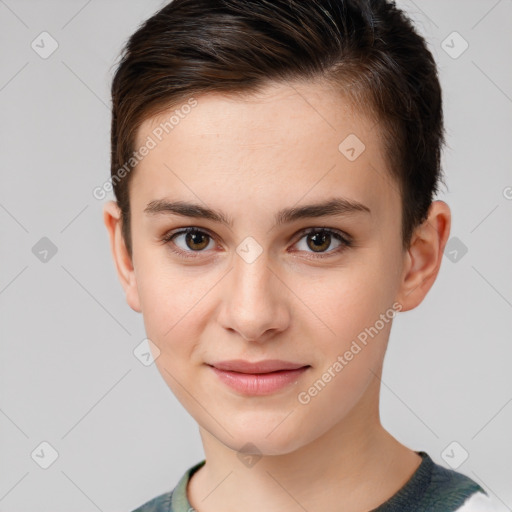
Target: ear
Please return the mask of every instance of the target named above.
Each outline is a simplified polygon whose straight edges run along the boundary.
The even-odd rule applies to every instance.
[[[448,205],[444,201],[436,200],[430,206],[427,219],[421,225],[417,227],[411,239],[411,244],[405,255],[405,262],[397,300],[403,306],[401,312],[413,309],[421,303],[435,281],[438,274],[451,226],[451,213]]]
[[[119,278],[122,286],[125,292],[127,302],[132,309],[137,312],[141,313],[140,301],[137,286],[135,273],[131,258],[126,247],[125,241],[122,235],[122,222],[120,209],[115,201],[109,201],[103,205],[103,219],[109,235],[111,251]]]

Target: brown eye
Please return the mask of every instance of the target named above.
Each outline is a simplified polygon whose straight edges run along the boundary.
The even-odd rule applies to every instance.
[[[169,243],[178,247],[172,251],[185,255],[193,257],[195,252],[200,253],[205,251],[211,241],[215,246],[215,244],[211,236],[207,233],[201,230],[191,227],[166,235],[163,239],[164,243]]]
[[[297,244],[300,250],[310,254],[313,253],[313,258],[319,258],[333,256],[347,248],[352,246],[352,240],[348,236],[344,236],[340,233],[331,229],[319,228],[314,228],[302,232],[302,237]],[[338,244],[331,250],[327,250],[332,244],[334,240]],[[306,243],[302,243],[302,239],[306,239]]]
[[[186,233],[185,238],[185,242],[188,248],[195,250],[201,250],[205,248],[208,244],[209,236],[205,233],[197,231],[195,232],[190,232]]]
[[[326,232],[316,232],[318,233],[309,234],[307,235],[308,245],[314,252],[321,252],[329,247],[331,242],[331,235]]]

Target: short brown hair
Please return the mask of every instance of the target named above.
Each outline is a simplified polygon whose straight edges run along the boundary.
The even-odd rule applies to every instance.
[[[351,96],[359,106],[370,110],[379,122],[391,175],[398,186],[402,200],[402,237],[404,250],[409,246],[414,228],[426,219],[430,205],[441,181],[440,156],[444,138],[441,90],[434,59],[424,40],[415,30],[409,18],[389,0],[173,0],[141,25],[126,43],[112,83],[111,176],[115,195],[122,214],[123,237],[131,255],[129,183],[132,171],[120,180],[117,173],[132,158],[137,130],[143,121],[170,108],[193,95],[216,91],[238,94],[257,91],[270,83],[297,80],[323,80]]]

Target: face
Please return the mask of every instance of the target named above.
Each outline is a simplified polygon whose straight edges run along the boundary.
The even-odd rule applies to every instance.
[[[377,396],[370,397],[371,382],[381,366],[400,287],[404,260],[400,237],[401,205],[398,190],[388,171],[375,121],[353,110],[347,100],[317,83],[294,85],[271,85],[257,95],[243,98],[212,93],[196,97],[197,103],[160,142],[155,135],[161,122],[169,119],[172,111],[146,121],[139,128],[136,146],[141,147],[151,136],[157,143],[134,169],[130,187],[133,278],[128,300],[133,309],[142,312],[148,338],[158,347],[156,365],[176,397],[201,426],[234,451],[250,441],[264,454],[284,454],[310,443],[363,407],[377,408]],[[253,362],[276,358],[308,367],[283,387],[262,395],[240,391],[226,384],[209,365],[234,358]],[[198,207],[179,212],[168,203],[190,203]],[[199,215],[208,209],[216,213],[218,218]]]

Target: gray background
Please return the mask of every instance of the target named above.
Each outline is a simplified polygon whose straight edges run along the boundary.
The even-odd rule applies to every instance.
[[[0,95],[1,118],[0,267],[1,354],[0,359],[0,511],[126,511],[173,487],[186,469],[204,457],[197,426],[170,392],[154,366],[144,366],[132,352],[144,337],[142,318],[128,307],[116,275],[102,218],[102,204],[91,193],[109,177],[110,83],[116,59],[126,38],[164,3],[155,1],[46,1],[0,0],[1,40]],[[400,314],[395,321],[382,379],[382,422],[393,435],[413,449],[425,450],[440,464],[461,460],[466,450],[470,456],[457,468],[477,481],[508,511],[512,505],[512,380],[510,366],[512,355],[512,243],[512,139],[511,0],[404,1],[398,3],[409,12],[428,41],[439,65],[444,93],[448,146],[443,157],[448,186],[439,196],[452,208],[451,254],[445,254],[439,278],[423,303],[416,310]],[[59,45],[54,53],[44,59],[31,47],[32,41],[42,46],[40,33],[46,30]],[[39,466],[50,461],[51,451],[39,444],[46,440],[59,454],[47,470]],[[47,237],[58,250],[43,255]],[[47,38],[40,52],[52,48]],[[465,40],[470,46],[460,55]]]

